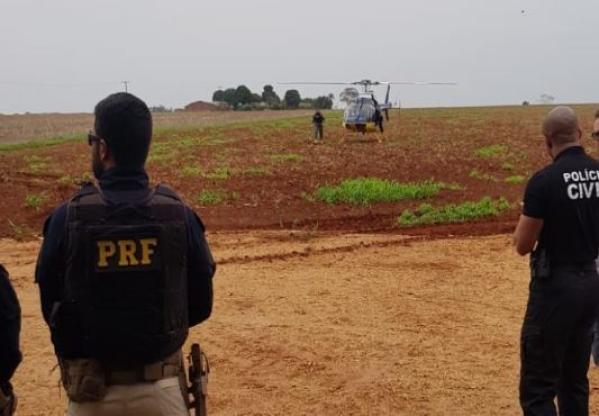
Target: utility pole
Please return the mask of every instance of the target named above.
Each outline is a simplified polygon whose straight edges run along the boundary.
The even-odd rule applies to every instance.
[[[125,90],[125,92],[128,92],[128,83],[129,85],[130,81],[125,81],[127,80],[123,81],[122,80],[122,84],[124,84]]]

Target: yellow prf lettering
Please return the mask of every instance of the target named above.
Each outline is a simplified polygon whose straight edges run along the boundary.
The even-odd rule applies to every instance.
[[[118,240],[119,250],[119,259],[118,266],[134,266],[139,264],[139,263],[135,256],[136,249],[136,245],[135,241],[131,240]]]
[[[116,248],[115,244],[111,241],[97,241],[98,253],[98,267],[107,267],[108,265],[107,259],[113,256],[116,252]]]
[[[148,265],[152,263],[150,257],[154,252],[153,248],[157,246],[157,238],[148,238],[142,239],[140,241],[142,249],[142,254],[141,265]]]

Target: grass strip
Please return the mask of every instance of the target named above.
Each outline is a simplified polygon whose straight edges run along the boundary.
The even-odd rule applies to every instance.
[[[465,222],[482,218],[496,216],[511,207],[510,203],[503,197],[494,200],[489,197],[484,197],[477,202],[466,202],[459,204],[451,204],[440,207],[434,207],[429,204],[423,204],[414,212],[407,210],[403,211],[397,220],[397,224],[403,227],[410,227],[419,225],[423,225]]]
[[[374,178],[358,178],[346,180],[335,186],[324,186],[320,187],[315,191],[314,195],[317,200],[330,204],[348,203],[358,205],[368,205],[379,202],[391,202],[410,199],[423,199],[432,197],[438,194],[441,189],[456,189],[456,185],[450,185],[429,181],[417,183],[400,183],[384,179]]]

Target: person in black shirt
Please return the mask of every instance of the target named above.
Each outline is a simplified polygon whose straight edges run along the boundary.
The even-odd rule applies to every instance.
[[[594,325],[593,332],[593,340],[591,352],[592,357],[594,362],[596,366],[599,366],[599,320],[597,320]],[[593,124],[591,135],[591,138],[599,142],[599,109],[595,113],[595,118]],[[596,262],[597,263],[598,271],[599,273],[599,257]]]
[[[313,116],[312,121],[312,123],[314,127],[314,138],[316,142],[321,142],[323,138],[323,127],[325,119],[321,112],[320,111],[316,111]]]
[[[516,249],[520,255],[531,253],[531,273],[530,292],[521,335],[520,403],[525,415],[556,415],[555,398],[561,415],[588,415],[589,385],[587,375],[592,338],[591,329],[599,311],[599,277],[594,263],[599,249],[599,163],[586,154],[580,143],[581,133],[576,115],[572,109],[563,106],[553,109],[543,121],[543,133],[548,153],[553,158],[553,163],[534,174],[527,184],[524,196],[523,211],[514,234]]]
[[[0,264],[0,415],[7,416],[12,415],[16,407],[16,399],[11,386],[10,380],[14,373],[22,358],[19,348],[20,316],[20,306],[14,290],[10,283],[8,273],[4,267]]]
[[[114,415],[189,415],[180,384],[182,367],[181,349],[190,328],[207,319],[212,311],[212,279],[216,267],[204,235],[204,227],[199,217],[169,188],[162,185],[151,189],[145,169],[152,133],[152,117],[145,103],[131,94],[117,92],[99,102],[95,109],[95,131],[88,135],[94,174],[100,187],[88,183],[68,201],[59,206],[44,223],[44,237],[36,269],[36,280],[39,285],[43,316],[49,326],[65,389],[70,400],[67,414],[71,416],[93,414]]]

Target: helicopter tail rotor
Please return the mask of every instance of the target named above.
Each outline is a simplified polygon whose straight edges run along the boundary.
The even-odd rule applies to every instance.
[[[391,84],[388,84],[387,87],[387,89],[385,97],[385,104],[388,105],[389,103],[390,92]]]

